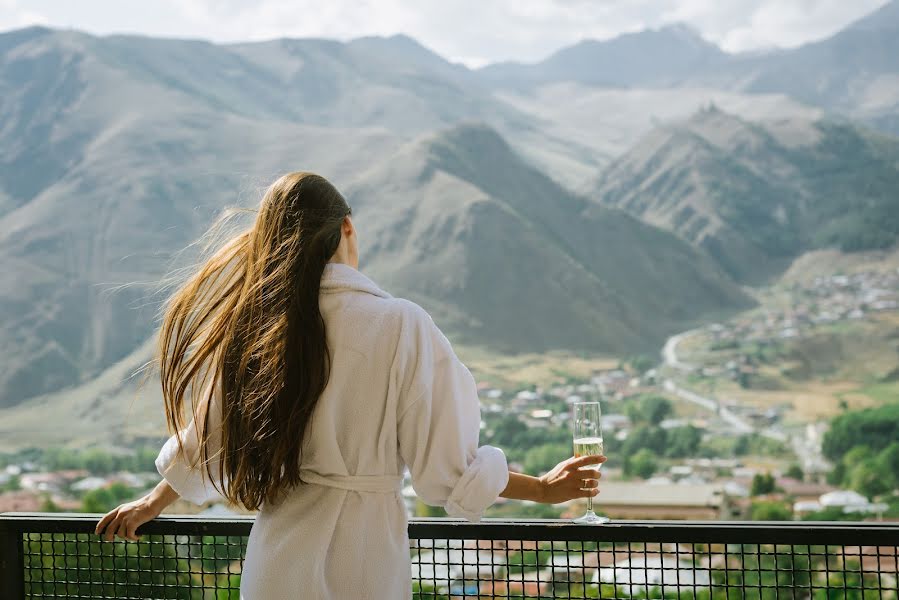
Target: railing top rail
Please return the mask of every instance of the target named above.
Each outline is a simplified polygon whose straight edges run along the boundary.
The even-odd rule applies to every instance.
[[[556,519],[500,519],[486,518],[477,523],[445,518],[414,518],[409,522],[409,537],[415,539],[524,540],[551,541],[727,543],[740,544],[793,544],[859,546],[899,546],[899,522],[782,522],[619,520],[600,526],[583,525]],[[249,535],[254,516],[209,517],[198,515],[171,515],[158,518],[140,527],[140,534],[239,536]],[[0,513],[0,533],[93,533],[95,525],[102,515],[81,513]]]

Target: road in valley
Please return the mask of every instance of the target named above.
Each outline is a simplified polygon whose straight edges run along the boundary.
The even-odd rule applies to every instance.
[[[697,405],[714,413],[733,428],[735,433],[744,434],[755,432],[755,428],[745,419],[727,408],[722,406],[714,399],[707,397],[681,386],[673,379],[669,378],[663,382],[664,389],[679,398]],[[684,374],[696,371],[697,367],[681,361],[677,355],[677,346],[685,338],[696,333],[695,330],[681,333],[671,337],[665,343],[662,354],[665,365]],[[788,441],[785,432],[765,428],[756,432],[764,437],[783,442]]]

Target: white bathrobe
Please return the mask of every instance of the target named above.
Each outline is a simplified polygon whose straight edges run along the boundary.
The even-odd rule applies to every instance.
[[[508,469],[504,453],[496,447],[479,446],[480,410],[474,379],[426,312],[412,302],[391,296],[354,268],[343,264],[328,264],[323,275],[320,304],[332,357],[330,380],[316,406],[304,445],[301,473],[305,483],[292,490],[282,503],[261,508],[249,538],[241,582],[241,597],[245,600],[345,600],[356,599],[399,600],[411,598],[410,556],[406,512],[401,493],[403,470],[408,465],[415,491],[426,504],[444,507],[449,515],[477,521],[508,483]],[[199,470],[189,468],[197,456],[193,421],[181,434],[189,457],[179,454],[174,436],[167,441],[156,460],[157,469],[183,498],[200,504],[220,497]],[[221,409],[214,397],[210,417],[212,435]]]

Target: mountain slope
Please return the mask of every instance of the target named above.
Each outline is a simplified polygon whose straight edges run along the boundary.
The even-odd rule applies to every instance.
[[[352,202],[359,207],[364,268],[391,290],[422,303],[456,339],[508,351],[543,350],[562,348],[612,352],[650,351],[669,333],[680,329],[704,314],[725,312],[749,305],[749,300],[709,259],[676,238],[616,210],[596,209],[523,162],[494,131],[479,125],[465,125],[413,143],[363,175],[347,189]]]
[[[215,108],[207,96],[197,96],[170,77],[150,77],[105,59],[102,39],[75,33],[33,29],[0,36],[5,51],[0,57],[0,261],[8,267],[0,272],[0,347],[10,349],[0,367],[0,406],[14,404],[29,397],[87,381],[130,353],[151,334],[159,298],[152,295],[177,252],[195,240],[224,206],[257,201],[259,188],[284,171],[302,168],[321,171],[336,178],[360,171],[369,155],[395,147],[398,139],[384,130],[324,128],[276,119],[251,118],[237,110]],[[348,140],[353,139],[353,152],[347,151]]]
[[[746,282],[760,282],[785,266],[787,261],[803,250],[833,246],[850,251],[890,246],[899,236],[899,140],[870,133],[847,124],[827,121],[747,122],[712,107],[697,114],[689,120],[656,129],[604,171],[594,190],[602,204],[626,210],[653,224],[670,229],[688,241],[706,249],[730,274]]]
[[[366,256],[374,271],[436,312],[466,341],[505,349],[580,348],[629,350],[648,347],[664,334],[708,310],[714,312],[745,303],[746,298],[688,246],[621,213],[610,213],[592,225],[565,227],[586,204],[521,162],[494,133],[462,133],[408,146],[408,139],[470,117],[489,117],[492,123],[511,128],[521,114],[467,82],[471,72],[440,59],[408,38],[369,38],[344,44],[319,40],[288,40],[227,46],[191,41],[117,36],[100,38],[75,32],[33,28],[0,35],[0,260],[9,267],[0,274],[0,346],[15,349],[0,366],[0,407],[69,388],[94,389],[91,381],[133,353],[153,333],[160,277],[193,259],[192,251],[180,254],[225,206],[256,204],[262,187],[283,172],[300,169],[322,172],[342,188],[357,180],[362,231],[374,244]],[[654,266],[646,263],[626,278],[612,272],[628,259],[626,252],[592,247],[603,227],[671,250],[653,258],[691,263],[672,270],[696,285],[654,299],[650,291],[678,283],[650,274]],[[528,268],[503,271],[515,256],[527,257]],[[532,275],[554,272],[549,289]],[[590,313],[599,301],[610,308]],[[498,279],[503,288],[485,292]],[[708,289],[708,299],[691,292]],[[483,171],[494,157],[493,172]]]

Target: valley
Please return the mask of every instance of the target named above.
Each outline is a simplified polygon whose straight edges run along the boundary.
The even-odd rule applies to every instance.
[[[751,56],[728,54],[681,25],[573,45],[535,64],[501,63],[474,70],[446,60],[406,35],[345,41],[290,39],[234,44],[86,33],[35,26],[0,34],[0,260],[10,267],[0,272],[0,444],[12,450],[30,442],[124,445],[159,433],[158,400],[152,380],[138,393],[135,375],[149,359],[159,311],[171,286],[201,258],[205,231],[224,210],[253,207],[267,183],[289,169],[313,170],[328,176],[343,190],[359,222],[363,270],[392,293],[414,300],[428,310],[484,383],[507,389],[590,375],[639,358],[658,362],[666,338],[699,329],[677,346],[679,362],[706,366],[759,355],[746,388],[717,375],[700,381],[744,404],[770,408],[792,402],[788,418],[827,418],[842,410],[890,401],[897,390],[886,374],[891,366],[890,312],[820,326],[811,334],[746,349],[709,351],[708,325],[751,320],[790,298],[789,285],[813,270],[828,278],[872,251],[889,254],[899,238],[899,139],[889,113],[899,102],[892,86],[896,65],[869,57],[891,55],[899,29],[899,0],[831,36],[792,50]],[[829,61],[821,57],[850,44],[857,52]],[[785,75],[802,67],[802,86]]]

